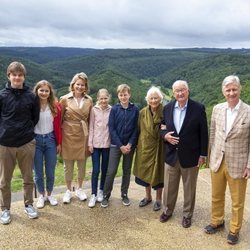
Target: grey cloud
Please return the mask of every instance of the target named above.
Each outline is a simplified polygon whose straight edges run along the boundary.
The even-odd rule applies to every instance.
[[[178,47],[244,47],[250,47],[248,12],[250,5],[249,0],[240,0],[236,1],[224,0],[219,1],[215,0],[192,0],[188,1],[182,0],[136,0],[73,0],[69,1],[53,0],[45,0],[41,1],[31,0],[22,1],[12,0],[10,5],[9,1],[1,0],[0,15],[0,46],[58,46],[103,48],[107,47],[120,48],[147,48],[157,47],[161,48]]]

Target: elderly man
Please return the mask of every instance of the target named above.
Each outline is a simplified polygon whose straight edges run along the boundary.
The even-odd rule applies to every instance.
[[[164,183],[163,206],[164,210],[160,217],[160,222],[166,222],[171,217],[174,210],[178,194],[180,177],[182,177],[184,193],[184,200],[182,226],[186,228],[190,227],[192,222],[191,219],[192,218],[195,204],[196,186],[199,169],[205,162],[207,154],[208,142],[208,133],[206,113],[203,105],[194,101],[189,98],[189,88],[186,81],[179,80],[174,83],[172,87],[175,100],[167,104],[164,108],[164,123],[161,128],[161,134],[166,144],[165,165]]]
[[[209,234],[214,234],[219,230],[224,228],[224,218],[225,196],[226,185],[228,183],[232,201],[232,215],[230,223],[229,232],[227,238],[227,242],[231,244],[237,244],[239,237],[239,232],[242,225],[245,197],[247,184],[247,180],[250,176],[250,106],[240,100],[240,95],[241,87],[239,77],[231,75],[225,78],[222,83],[222,91],[225,98],[226,102],[215,106],[212,113],[210,133],[210,145],[211,149],[209,165],[211,169],[212,189],[212,207],[211,224],[205,227],[205,232]]]

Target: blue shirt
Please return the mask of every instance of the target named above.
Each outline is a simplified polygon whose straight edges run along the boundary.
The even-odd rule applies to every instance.
[[[180,107],[177,101],[176,102],[174,107],[173,118],[174,123],[177,133],[179,134],[180,131],[186,114],[187,105],[188,101],[186,103],[184,107]]]

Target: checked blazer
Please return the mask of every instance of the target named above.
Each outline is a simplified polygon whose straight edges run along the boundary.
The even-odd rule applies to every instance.
[[[211,119],[210,134],[210,153],[209,166],[212,171],[216,172],[220,167],[224,155],[228,169],[229,175],[233,178],[242,178],[245,167],[250,168],[250,106],[243,102],[241,102],[237,115],[227,136],[226,134],[225,127],[226,118],[227,102],[214,106]]]

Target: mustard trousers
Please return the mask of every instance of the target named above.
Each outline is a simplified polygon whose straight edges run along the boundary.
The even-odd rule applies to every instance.
[[[225,197],[225,193],[227,184],[228,184],[231,196],[232,202],[232,213],[229,230],[233,233],[237,233],[240,231],[242,224],[245,199],[246,190],[247,184],[247,180],[242,178],[240,179],[235,179],[230,176],[224,159],[223,160],[219,169],[217,172],[211,172],[212,188],[212,207],[211,224],[216,226],[222,223],[224,219]]]

